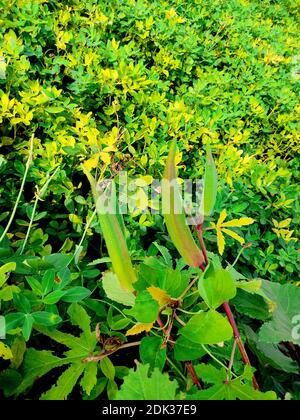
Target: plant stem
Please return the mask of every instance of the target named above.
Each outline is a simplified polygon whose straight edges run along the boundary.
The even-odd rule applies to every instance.
[[[11,225],[13,220],[23,192],[30,165],[31,165],[33,157],[33,146],[34,134],[32,134],[30,141],[30,143],[27,162],[26,161],[25,169],[20,189],[13,209],[9,220],[4,231],[3,232],[0,238],[0,244],[2,241],[5,237]]]
[[[204,226],[201,224],[196,226],[196,230],[200,245],[202,251],[204,256],[206,266],[208,266],[209,262],[206,247],[204,243],[203,236],[202,227]]]
[[[69,263],[70,264],[75,258],[75,264],[78,254],[80,253],[80,249],[82,244],[84,240],[88,230],[93,220],[97,213],[97,210],[95,209],[91,216],[88,220],[86,224],[81,238],[79,243],[76,248],[71,260]]]
[[[226,370],[227,370],[227,366],[220,361],[217,357],[213,355],[213,352],[212,354],[205,345],[201,345],[202,347],[205,351],[212,359]],[[236,377],[238,376],[236,375],[235,375],[232,371],[232,375]]]
[[[186,384],[186,379],[185,377],[175,364],[173,362],[170,358],[166,357],[167,362],[172,366],[175,371],[176,369],[176,371],[179,375],[184,381]]]
[[[30,219],[30,220],[24,241],[21,248],[20,255],[23,253],[27,243],[32,226],[34,219],[37,207],[38,201],[42,198],[46,191],[49,184],[56,174],[59,168],[58,166],[53,173],[47,180],[41,189],[42,190],[37,190],[36,194],[35,195],[35,200],[32,213]]]
[[[137,342],[133,342],[124,344],[114,349],[108,350],[110,351],[106,351],[96,356],[90,356],[83,359],[83,362],[97,362],[112,354],[121,349],[140,345],[141,342],[139,341]]]
[[[234,361],[234,358],[237,344],[237,340],[235,338],[234,341],[233,346],[229,363],[227,373],[227,381],[229,382],[231,378],[231,373]]]
[[[223,307],[233,331],[234,336],[234,340],[235,339],[244,363],[247,364],[251,365],[250,362],[249,358],[243,343],[236,323],[232,312],[228,302],[224,302]],[[254,375],[253,376],[252,381],[254,389],[258,390],[259,388],[258,384]]]
[[[196,373],[193,365],[191,361],[186,361],[185,363],[186,367],[192,378],[193,384],[197,386],[200,389],[202,389],[202,387],[199,379]]]
[[[233,331],[234,337],[242,357],[243,363],[251,365],[250,361],[243,343],[236,323],[232,312],[228,302],[224,302],[223,307]],[[202,228],[202,224],[197,226],[197,232],[201,249],[203,253],[203,255],[207,257],[206,247],[203,239]],[[254,389],[258,390],[259,388],[258,384],[254,375],[253,376],[252,381]],[[200,266],[200,268],[203,272],[203,266]]]

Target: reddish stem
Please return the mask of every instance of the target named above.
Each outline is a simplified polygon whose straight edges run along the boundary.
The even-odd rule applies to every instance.
[[[196,226],[196,230],[200,245],[201,249],[203,253],[204,258],[206,266],[208,266],[209,262],[207,254],[206,247],[204,243],[202,231],[202,224]]]
[[[224,302],[223,307],[233,331],[234,337],[236,341],[244,363],[251,365],[250,361],[243,343],[236,323],[232,312],[228,302]],[[206,265],[208,265],[208,260],[206,248],[203,238],[202,229],[203,224],[199,224],[201,225],[196,226],[196,229],[201,249],[203,253],[205,260]],[[258,390],[259,388],[258,384],[254,375],[253,376],[252,381],[254,389]],[[200,264],[200,268],[204,273],[205,268]]]
[[[244,363],[247,364],[251,365],[250,362],[249,358],[243,343],[236,323],[232,312],[230,306],[228,302],[224,302],[226,303],[222,304],[226,314],[233,331],[234,337],[236,341]],[[254,389],[258,390],[259,388],[258,384],[254,375],[253,374],[252,381]]]
[[[186,361],[185,363],[186,367],[190,374],[194,385],[196,385],[199,389],[203,389],[202,388],[201,384],[198,378],[193,365],[191,361]]]

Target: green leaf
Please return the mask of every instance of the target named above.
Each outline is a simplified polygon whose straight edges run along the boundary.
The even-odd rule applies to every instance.
[[[207,152],[205,168],[204,183],[204,216],[210,216],[213,212],[216,200],[217,192],[217,187],[218,183],[216,167],[214,161],[211,151],[209,143],[207,145]]]
[[[22,380],[22,378],[21,374],[14,369],[6,369],[0,373],[0,388],[2,391],[5,397],[8,397],[13,395],[16,389],[20,384]]]
[[[91,331],[90,324],[91,321],[89,316],[86,311],[80,304],[76,303],[72,303],[68,309],[68,314],[70,315],[71,323],[80,327],[83,332],[84,333],[82,337],[84,337],[89,344],[89,345],[93,346],[95,343],[95,333]]]
[[[97,377],[98,367],[97,363],[93,362],[88,362],[90,363],[86,363],[86,365],[83,376],[80,382],[80,384],[82,388],[87,395],[90,395],[94,387],[96,386],[97,382]]]
[[[47,305],[51,305],[57,303],[66,293],[66,291],[60,290],[55,290],[43,298],[43,303]]]
[[[82,300],[91,295],[91,291],[89,289],[79,286],[75,287],[73,287],[65,291],[65,292],[61,300],[68,303],[77,302]]]
[[[9,262],[0,267],[0,287],[2,287],[5,282],[6,282],[8,278],[6,274],[10,272],[15,270],[16,268],[16,263],[14,262]]]
[[[144,365],[145,364],[149,364],[151,369],[157,368],[161,371],[163,370],[166,360],[166,354],[167,350],[165,345],[162,349],[161,347],[163,342],[163,339],[159,337],[155,337],[145,336],[141,341],[140,348],[139,346],[140,357]]]
[[[174,356],[177,361],[184,361],[201,359],[202,356],[206,353],[202,346],[191,341],[183,336],[180,336],[176,341],[176,343],[174,347]]]
[[[23,325],[25,316],[25,314],[23,313],[17,312],[19,313],[12,313],[5,316],[5,324],[6,332],[7,332]]]
[[[8,360],[13,358],[13,355],[11,350],[9,346],[8,346],[2,341],[0,341],[0,358],[5,359],[3,360]]]
[[[263,325],[260,330],[259,335],[259,340],[269,343],[280,343],[281,341],[285,341],[300,345],[300,288],[290,284],[283,285],[276,283],[274,283],[264,280],[262,286],[262,290],[269,299],[274,302],[276,306],[272,314],[271,320]]]
[[[31,305],[29,301],[23,294],[19,293],[13,295],[14,306],[21,312],[26,313],[30,313],[31,309]]]
[[[135,287],[141,285],[141,291],[149,286],[154,286],[158,287],[163,290],[169,295],[173,298],[178,298],[181,294],[187,287],[191,276],[187,273],[178,271],[171,268],[159,265],[156,258],[150,257],[151,258],[146,258],[140,266],[138,275],[139,279],[135,286]]]
[[[217,308],[226,301],[232,299],[236,294],[236,288],[235,283],[232,277],[227,270],[223,269],[214,272],[214,276],[200,279],[198,285],[199,292],[201,296],[209,307],[213,309]]]
[[[43,294],[43,295],[47,295],[52,289],[54,285],[55,277],[55,271],[52,269],[46,271],[45,272],[42,278],[41,286]]]
[[[28,341],[30,337],[34,321],[34,319],[32,315],[30,314],[25,314],[25,315],[22,332],[23,332],[23,335],[26,341]]]
[[[14,394],[18,395],[22,393],[28,389],[34,382],[37,378],[41,377],[47,373],[54,368],[61,366],[68,362],[53,355],[51,351],[38,351],[32,348],[29,348],[26,353],[24,363],[24,374],[22,382],[15,391]]]
[[[65,400],[72,391],[78,380],[85,368],[85,363],[74,363],[64,371],[57,381],[56,385],[53,385],[51,389],[42,395],[40,399],[43,400]]]
[[[156,242],[153,242],[153,245],[159,250],[163,257],[164,261],[164,262],[168,267],[172,267],[172,258],[168,249],[165,247],[161,245]]]
[[[240,281],[236,282],[236,287],[245,291],[249,293],[257,293],[261,288],[262,284],[262,280],[260,279],[254,279],[256,280],[246,281]]]
[[[36,278],[27,276],[26,279],[30,287],[34,293],[38,296],[42,296],[43,294],[43,290],[42,285]]]
[[[100,367],[105,377],[106,377],[110,380],[108,381],[113,381],[115,377],[115,368],[113,364],[109,358],[108,357],[104,357],[106,358],[101,359],[100,363]]]
[[[296,362],[282,353],[277,345],[275,344],[266,343],[259,341],[258,337],[250,327],[246,325],[244,328],[247,338],[247,342],[252,351],[256,354],[261,364],[266,367],[271,366],[276,369],[289,373],[299,373],[300,368]]]
[[[134,317],[138,322],[143,323],[151,323],[155,321],[158,315],[159,311],[159,304],[154,300],[149,292],[145,290],[138,294],[136,298],[135,303],[132,309],[126,310],[123,312],[126,314]]]
[[[120,390],[116,393],[115,399],[120,400],[175,400],[176,396],[176,392],[178,385],[176,380],[170,381],[169,376],[160,372],[158,368],[155,368],[149,377],[149,370],[150,366],[148,365],[139,364],[136,370],[130,369],[128,376],[125,377],[124,382],[121,386]]]
[[[13,285],[9,286],[5,286],[1,291],[0,289],[0,300],[7,301],[9,301],[13,299],[13,295],[20,292],[20,290],[17,286]]]
[[[110,272],[106,272],[103,276],[102,281],[102,285],[107,297],[112,300],[116,302],[120,303],[126,306],[133,306],[135,301],[135,297],[133,293],[123,288],[120,283],[115,273]]]
[[[199,391],[191,395],[189,395],[187,399],[192,400],[276,400],[277,398],[275,393],[271,391],[264,393],[253,389],[251,382],[252,373],[247,371],[247,368],[245,368],[244,374],[233,380],[228,380],[226,371],[224,368],[218,369],[210,365],[201,364],[195,367],[197,375],[206,383],[213,384],[213,386],[207,389]]]
[[[36,312],[32,313],[32,317],[33,317],[35,323],[45,326],[53,326],[61,322],[62,320],[60,316],[56,314],[49,312],[41,311]]]
[[[162,193],[162,209],[167,229],[171,239],[179,253],[187,264],[194,267],[198,267],[203,264],[204,260],[203,254],[196,244],[189,228],[187,224],[184,212],[183,203],[178,184],[176,175],[175,160],[177,145],[175,139],[171,144],[166,164],[161,187]]]
[[[11,345],[11,350],[13,354],[12,365],[15,369],[19,368],[23,361],[24,355],[26,351],[26,344],[24,338],[20,336],[17,336],[14,340],[12,346]]]
[[[207,311],[209,312],[203,312],[199,314],[192,316],[186,325],[178,332],[187,339],[195,343],[200,344],[216,344],[228,340],[232,337],[232,329],[227,319],[217,312],[212,310]]]
[[[270,316],[269,307],[265,300],[260,296],[256,294],[251,294],[241,289],[238,289],[236,297],[230,302],[235,306],[237,311],[250,317],[255,319],[262,320],[267,320]]]

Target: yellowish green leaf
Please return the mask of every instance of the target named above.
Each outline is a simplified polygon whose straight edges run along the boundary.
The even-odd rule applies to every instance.
[[[152,329],[153,325],[153,323],[138,323],[135,325],[126,332],[126,336],[136,335],[141,333],[142,332],[148,332]]]

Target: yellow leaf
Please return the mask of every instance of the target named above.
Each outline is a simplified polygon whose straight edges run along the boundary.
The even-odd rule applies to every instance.
[[[255,220],[251,218],[247,217],[243,217],[239,219],[234,219],[230,221],[223,223],[222,222],[222,227],[239,227],[248,225],[253,223]]]
[[[217,242],[218,248],[220,255],[223,255],[224,250],[225,246],[225,239],[220,229],[217,229]]]
[[[285,228],[289,226],[292,220],[293,219],[290,218],[286,219],[280,222],[279,223],[278,227],[281,228]]]
[[[89,171],[97,167],[99,159],[99,153],[95,154],[90,158],[83,163],[84,167]]]
[[[149,332],[152,328],[153,327],[153,323],[138,323],[136,324],[126,332],[126,336],[134,335],[141,334],[139,333],[146,331],[144,332]]]
[[[240,243],[242,246],[245,242],[245,240],[239,235],[235,232],[231,230],[224,228],[222,228],[222,232],[223,232],[240,242]]]
[[[105,164],[109,164],[111,160],[110,157],[109,153],[105,152],[100,152],[99,154],[101,159]]]
[[[276,228],[280,227],[279,226],[278,222],[274,219],[272,219],[273,223]]]
[[[224,208],[224,210],[222,210],[218,221],[217,224],[218,227],[222,225],[227,216],[227,212]]]
[[[8,360],[13,358],[13,355],[10,348],[1,341],[0,342],[0,357],[4,359],[4,360]]]
[[[163,290],[157,287],[153,286],[147,288],[153,299],[157,301],[160,305],[164,305],[170,303],[171,299],[171,297]]]

